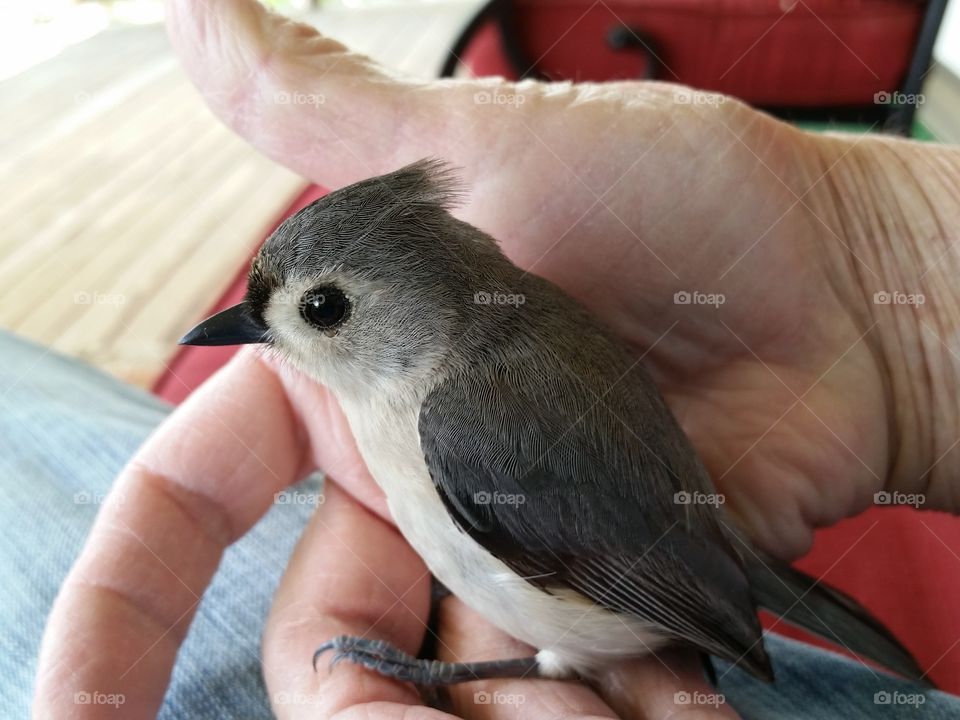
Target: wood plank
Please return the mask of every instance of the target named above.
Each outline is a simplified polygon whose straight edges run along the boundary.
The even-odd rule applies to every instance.
[[[918,107],[917,117],[939,142],[951,144],[960,144],[960,78],[951,73],[949,69],[936,63],[926,78],[923,89],[925,102]]]
[[[152,386],[176,350],[176,341],[220,296],[273,222],[305,185],[303,180],[254,151],[212,116],[179,68],[161,26],[111,29],[68,49],[59,56],[0,83],[0,178],[6,190],[0,198],[0,275],[0,326],[82,359],[137,384]],[[453,1],[412,6],[397,3],[362,9],[333,6],[309,17],[322,31],[394,69],[421,77],[434,77],[449,44],[478,3]]]
[[[260,155],[214,118],[183,74],[167,44],[163,27],[104,32],[23,74],[0,83],[0,118],[15,118],[0,134],[0,177],[8,190],[0,199],[0,287],[4,287],[0,325],[149,387],[162,373],[183,327],[213,304],[266,229],[304,186],[305,181]],[[91,89],[79,102],[74,96],[77,85]]]

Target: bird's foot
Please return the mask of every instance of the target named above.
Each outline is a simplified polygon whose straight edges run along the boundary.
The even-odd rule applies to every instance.
[[[357,664],[390,678],[420,685],[434,686],[455,684],[475,680],[496,678],[539,677],[538,661],[535,656],[531,657],[491,661],[463,663],[452,663],[414,657],[381,640],[348,636],[339,636],[318,647],[312,659],[315,671],[320,656],[330,650],[334,651],[330,664],[331,668],[344,660]]]

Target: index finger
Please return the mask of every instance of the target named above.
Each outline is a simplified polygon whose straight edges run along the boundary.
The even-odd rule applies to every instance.
[[[154,717],[163,699],[176,653],[225,548],[246,532],[271,505],[275,494],[298,478],[307,444],[294,412],[285,399],[280,378],[253,353],[242,352],[170,416],[125,468],[100,512],[82,553],[65,581],[48,620],[40,655],[34,710],[38,717],[77,717],[100,708],[75,705],[75,694],[94,692],[123,695],[123,717]]]

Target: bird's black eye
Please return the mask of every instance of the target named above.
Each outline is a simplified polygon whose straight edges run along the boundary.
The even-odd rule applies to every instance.
[[[350,311],[350,301],[340,289],[332,285],[323,285],[312,289],[306,292],[301,299],[300,306],[300,313],[307,322],[320,330],[329,331],[335,330],[345,321]]]

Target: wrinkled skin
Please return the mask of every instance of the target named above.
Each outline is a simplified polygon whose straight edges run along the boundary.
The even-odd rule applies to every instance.
[[[881,264],[836,196],[841,171],[889,152],[890,142],[810,136],[732,101],[716,105],[675,103],[675,86],[639,83],[547,87],[490,80],[417,83],[398,79],[311,30],[268,14],[254,2],[177,0],[168,6],[171,38],[194,82],[217,114],[263,152],[322,185],[335,188],[433,154],[460,166],[469,197],[456,214],[493,235],[516,264],[553,280],[590,306],[645,358],[735,515],[759,545],[783,558],[795,557],[810,545],[813,528],[862,511],[877,489],[903,487],[922,458],[904,466],[898,419],[903,413],[896,370],[874,335],[882,330],[866,300]],[[44,641],[37,693],[38,715],[81,717],[97,709],[72,705],[73,692],[93,688],[126,694],[125,718],[149,717],[159,706],[177,648],[225,546],[243,534],[271,504],[274,494],[317,466],[332,478],[325,498],[290,561],[266,629],[263,662],[269,691],[314,695],[316,704],[275,704],[279,717],[427,718],[444,714],[421,706],[414,689],[345,663],[313,673],[308,660],[317,644],[338,634],[376,634],[413,653],[423,638],[429,587],[427,570],[393,528],[381,495],[365,470],[343,417],[329,393],[287,368],[246,349],[173,414],[125,470],[116,486],[126,502],[108,501],[54,608]],[[471,683],[451,690],[457,713],[466,717],[515,717],[515,706],[474,704],[477,689],[522,695],[527,717],[734,717],[731,707],[677,707],[676,691],[708,690],[695,657],[667,652],[616,668],[595,692],[580,684],[537,680]],[[444,604],[440,642],[442,659],[487,659],[528,652],[451,598]],[[675,291],[724,294],[720,307],[674,304]],[[511,105],[477,105],[473,94],[490,89],[524,98]],[[277,93],[322,94],[323,104],[279,104]]]

